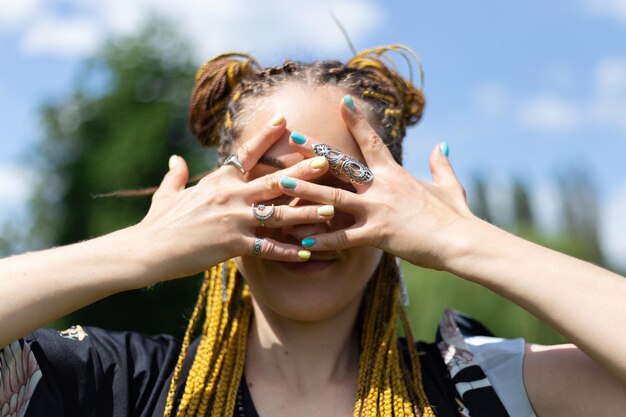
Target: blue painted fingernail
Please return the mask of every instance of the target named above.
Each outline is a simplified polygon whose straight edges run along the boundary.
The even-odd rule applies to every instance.
[[[303,247],[312,247],[316,242],[315,238],[309,237],[307,238],[302,239],[301,243]]]
[[[343,98],[343,100],[346,106],[349,110],[355,110],[355,104],[352,96],[350,95],[345,95]]]
[[[307,141],[306,137],[299,132],[297,131],[293,131],[290,136],[291,139],[297,144],[302,145],[306,143]]]
[[[441,154],[448,158],[449,154],[449,146],[447,142],[444,142],[440,143],[440,150]]]
[[[287,188],[292,189],[296,188],[297,184],[296,180],[290,177],[286,176],[282,176],[280,180],[280,184],[284,187]]]

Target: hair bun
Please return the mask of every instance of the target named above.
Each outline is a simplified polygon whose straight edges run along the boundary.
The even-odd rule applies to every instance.
[[[259,64],[250,56],[242,53],[229,53],[219,55],[209,60],[200,67],[195,77],[196,82],[192,92],[189,116],[189,125],[192,132],[201,144],[207,146],[213,146],[219,143],[219,129],[221,125],[232,125],[232,120],[228,108],[228,104],[231,99],[237,100],[240,93],[240,84],[242,80],[258,73]]]
[[[372,71],[378,80],[392,86],[396,94],[392,97],[379,97],[390,105],[389,113],[397,113],[403,123],[402,130],[406,126],[416,124],[421,119],[425,104],[425,99],[422,91],[424,79],[424,73],[418,56],[410,48],[403,45],[391,45],[367,49],[356,54],[347,64],[348,66]],[[399,74],[397,64],[389,57],[389,52],[399,53],[407,64],[409,71],[409,80]],[[412,61],[416,63],[420,78],[420,86],[416,87],[413,83],[413,68]]]

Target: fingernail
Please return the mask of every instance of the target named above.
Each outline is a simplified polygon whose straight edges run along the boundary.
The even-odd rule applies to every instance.
[[[290,177],[286,176],[282,176],[280,180],[280,184],[284,187],[287,188],[292,189],[296,188],[297,184],[296,180]]]
[[[178,161],[178,156],[176,155],[171,155],[168,161],[168,166],[170,170],[172,169],[177,165]]]
[[[303,247],[312,247],[316,242],[315,238],[309,237],[307,238],[302,239],[301,243]]]
[[[443,142],[441,143],[440,144],[440,150],[441,154],[445,156],[447,158],[449,155],[449,146],[447,142]]]
[[[334,210],[334,206],[332,205],[323,205],[325,206],[321,206],[317,209],[317,213],[322,216],[333,216],[335,211]]]
[[[328,162],[326,158],[322,156],[317,156],[319,157],[315,157],[311,160],[310,165],[313,168],[318,169],[322,168],[327,165]]]
[[[311,252],[307,250],[301,250],[299,251],[298,252],[298,257],[304,260],[308,260],[310,258],[311,254]]]
[[[281,113],[277,114],[271,119],[270,124],[273,126],[278,126],[284,121],[284,117]]]
[[[348,109],[351,110],[355,110],[355,104],[352,96],[350,95],[346,95],[343,97],[343,101]]]
[[[290,136],[291,139],[297,144],[301,145],[305,144],[307,140],[306,137],[299,132],[297,131],[293,131]]]

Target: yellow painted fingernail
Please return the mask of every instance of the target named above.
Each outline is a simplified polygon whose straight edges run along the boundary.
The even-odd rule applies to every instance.
[[[322,216],[330,216],[334,215],[334,206],[332,205],[325,205],[323,206],[322,206],[317,209],[317,213]]]
[[[178,161],[178,156],[176,155],[171,155],[168,161],[168,166],[170,170],[172,169],[177,165]]]
[[[299,257],[300,258],[304,260],[308,260],[310,258],[311,254],[311,252],[307,250],[301,250],[297,252]]]
[[[327,165],[328,162],[326,158],[322,156],[318,156],[318,157],[313,158],[310,163],[311,168],[319,169]]]
[[[272,118],[270,122],[272,126],[277,126],[281,124],[284,121],[284,117],[281,113],[277,114]]]

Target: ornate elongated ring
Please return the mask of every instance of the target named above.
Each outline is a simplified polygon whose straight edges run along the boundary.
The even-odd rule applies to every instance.
[[[227,165],[231,165],[236,167],[241,173],[245,175],[246,174],[246,170],[238,159],[237,155],[235,154],[230,154],[226,159],[223,164],[223,166]]]
[[[256,256],[260,256],[263,243],[263,239],[256,236],[253,248],[253,255]]]
[[[264,204],[260,204],[256,205],[253,203],[251,207],[254,217],[260,221],[260,226],[264,228],[265,220],[271,218],[274,213],[275,209],[274,203],[269,208]]]
[[[314,144],[312,147],[316,156],[322,156],[327,159],[332,172],[337,175],[345,175],[349,178],[351,182],[359,184],[367,183],[372,181],[374,176],[370,169],[364,164],[360,162],[336,148],[326,144]]]

